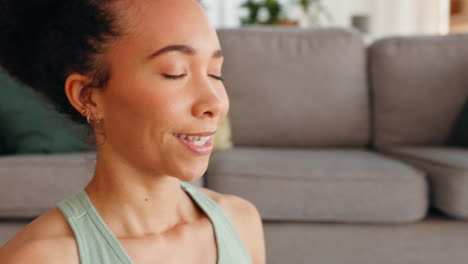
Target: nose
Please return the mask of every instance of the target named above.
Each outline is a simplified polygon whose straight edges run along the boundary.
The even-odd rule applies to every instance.
[[[196,85],[194,91],[196,99],[192,107],[192,113],[194,117],[201,118],[218,118],[227,112],[228,104],[229,104],[224,86],[222,83],[213,83],[220,81],[212,80],[208,80],[212,77],[207,77]]]

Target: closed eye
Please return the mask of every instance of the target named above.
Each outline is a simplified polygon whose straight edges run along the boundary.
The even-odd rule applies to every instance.
[[[220,81],[224,81],[224,79],[220,76],[213,75],[209,75],[210,77],[215,78],[215,79]]]
[[[172,75],[166,74],[162,74],[165,78],[170,79],[180,79],[186,76],[188,74]],[[207,75],[215,79],[220,81],[224,81],[224,80],[221,76],[211,75]]]
[[[186,74],[175,75],[163,74],[162,74],[165,78],[170,79],[178,79],[182,78],[186,76]]]

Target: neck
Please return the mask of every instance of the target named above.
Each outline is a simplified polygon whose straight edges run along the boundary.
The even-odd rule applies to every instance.
[[[165,175],[146,175],[128,166],[123,162],[115,164],[115,159],[111,162],[98,155],[94,177],[85,189],[93,204],[105,222],[117,237],[138,237],[162,234],[195,220],[199,213],[190,198],[181,187],[178,178]]]

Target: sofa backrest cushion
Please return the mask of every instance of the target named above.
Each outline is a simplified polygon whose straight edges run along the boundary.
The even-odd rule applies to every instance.
[[[231,101],[230,115],[233,145],[274,146],[330,147],[339,146],[363,146],[370,142],[370,123],[369,100],[366,72],[366,50],[360,35],[353,31],[342,29],[309,29],[252,27],[236,29],[220,29],[218,33],[225,58],[223,69],[225,85]]]
[[[451,35],[445,36],[397,37],[384,39],[376,42],[369,48],[371,86],[372,92],[374,142],[377,147],[400,145],[438,145],[447,143],[466,101],[468,94],[468,35]]]

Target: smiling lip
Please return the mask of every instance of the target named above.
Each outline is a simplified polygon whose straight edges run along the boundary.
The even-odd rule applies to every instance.
[[[215,134],[217,132],[215,131],[211,132],[207,132],[195,133],[177,133],[179,134],[183,134],[189,136],[201,136],[199,137],[206,136],[211,136]]]
[[[192,134],[184,134],[182,135],[190,136],[194,136],[205,137],[209,136],[210,138],[204,145],[200,146],[195,145],[191,143],[187,140],[185,139],[181,139],[181,138],[174,135],[178,141],[188,148],[190,150],[196,154],[199,155],[210,155],[213,150],[213,135],[214,135],[216,131],[214,132],[207,132]]]

